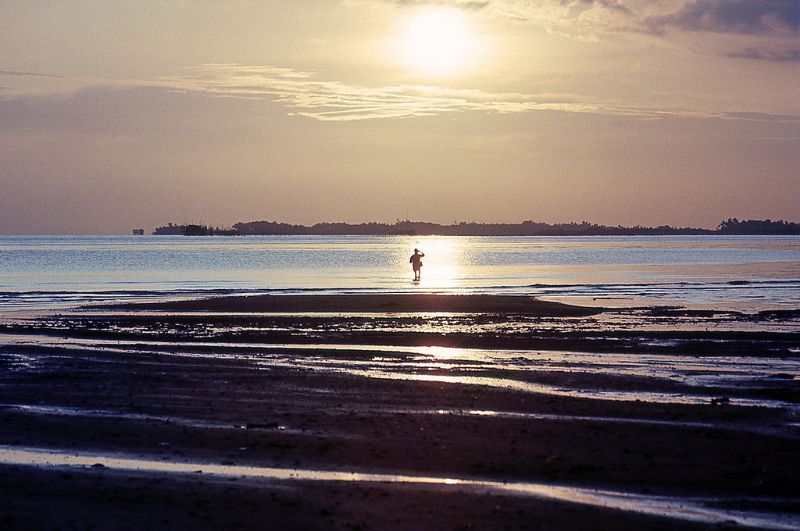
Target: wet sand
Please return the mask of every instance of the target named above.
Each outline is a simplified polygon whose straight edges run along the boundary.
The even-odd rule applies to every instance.
[[[429,312],[525,314],[543,316],[586,316],[601,313],[602,309],[538,300],[532,297],[518,296],[484,295],[404,294],[365,294],[361,295],[265,295],[220,297],[155,303],[116,305],[109,308],[123,309],[173,311],[256,312]]]
[[[596,310],[544,309],[572,314],[518,312],[519,306],[537,307],[538,302],[445,299],[435,296],[408,298],[395,316],[374,298],[341,302],[270,297],[146,305],[117,314],[95,310],[0,324],[0,456],[0,526],[4,529],[276,528],[287,529],[649,529],[794,528],[800,523],[800,494],[795,477],[800,465],[798,333],[713,332],[676,325],[674,332],[604,328]],[[431,483],[396,483],[366,478],[344,481],[316,479],[311,471],[438,477]],[[213,466],[296,471],[292,479],[213,473]],[[15,463],[9,452],[16,450],[53,451],[53,466]],[[98,466],[59,463],[57,455],[83,454]],[[487,487],[495,482],[526,485],[540,494]],[[595,492],[613,492],[629,503],[591,501]],[[141,471],[117,466],[112,457],[143,460]],[[158,462],[192,465],[190,474],[158,469]],[[414,315],[434,307],[470,315]],[[294,315],[304,311],[335,312],[328,316]],[[345,311],[380,313],[361,317],[341,315]],[[210,312],[244,312],[248,315],[224,315]],[[566,496],[548,496],[548,487]],[[206,310],[205,316],[180,313]]]

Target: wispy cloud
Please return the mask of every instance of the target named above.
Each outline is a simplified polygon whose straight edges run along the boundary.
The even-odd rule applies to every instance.
[[[729,57],[749,59],[760,60],[765,60],[781,62],[800,62],[800,47],[795,48],[746,48],[742,50],[728,53]]]
[[[488,0],[382,0],[383,2],[393,4],[400,6],[443,6],[472,11],[480,10],[485,8],[492,3]],[[358,0],[350,0],[350,3],[359,3]]]
[[[462,111],[473,111],[493,113],[507,113],[531,110],[565,110],[575,112],[590,112],[596,106],[565,100],[554,100],[551,95],[538,99],[530,95],[515,93],[492,93],[474,89],[452,89],[432,86],[402,85],[371,87],[315,79],[311,73],[284,68],[251,66],[232,64],[208,64],[187,69],[184,75],[162,78],[151,83],[168,89],[207,93],[219,96],[246,98],[266,98],[285,105],[292,113],[324,121],[342,121],[387,118],[405,118],[436,115]]]
[[[312,73],[277,67],[230,64],[208,64],[187,69],[186,74],[157,79],[146,84],[172,90],[205,93],[213,96],[271,100],[283,104],[290,113],[322,121],[345,121],[394,118],[410,118],[460,112],[476,112],[500,114],[540,111],[599,114],[646,118],[682,117],[746,119],[732,114],[670,109],[637,108],[602,102],[592,102],[574,95],[552,94],[497,93],[476,89],[458,89],[432,86],[402,85],[370,87],[316,79]],[[781,116],[780,120],[798,121],[798,117]]]
[[[685,118],[706,118],[771,122],[800,122],[800,116],[757,112],[731,112],[686,108],[646,107],[566,93],[494,92],[480,89],[406,84],[382,86],[369,86],[322,79],[313,73],[284,67],[232,64],[206,64],[187,68],[179,74],[144,80],[85,80],[81,91],[148,88],[177,93],[204,94],[213,97],[272,101],[283,106],[287,114],[327,122],[390,119],[405,119],[461,113],[508,114],[542,111],[613,116],[643,119]],[[34,108],[38,107],[37,98],[68,98],[74,89],[51,90],[46,92],[34,88],[28,92],[10,92],[0,88],[0,114],[11,106],[24,104]]]
[[[537,22],[564,27],[568,25],[600,27],[605,25],[606,29],[635,28],[659,31],[666,27],[702,32],[756,34],[768,35],[796,33],[800,24],[800,2],[796,0],[652,0],[641,2],[632,2],[628,0],[495,0],[475,1],[453,0],[379,0],[385,3],[403,6],[429,4],[442,5],[475,10],[479,9],[518,20]]]
[[[491,16],[538,26],[550,33],[565,36],[576,40],[593,41],[610,32],[624,31],[636,25],[636,14],[621,0],[492,0],[484,11]]]
[[[346,0],[352,4],[378,2],[392,4],[400,6],[411,6],[430,5],[445,6],[469,10],[477,10],[491,7],[509,10],[514,9],[521,13],[550,8],[559,9],[561,13],[572,14],[579,14],[596,7],[607,8],[625,12],[630,11],[622,0]]]
[[[610,30],[629,23],[625,20],[634,15],[622,0],[484,0],[480,1],[458,0],[347,0],[352,4],[380,3],[403,7],[427,5],[444,6],[482,13],[488,16],[541,26],[549,32],[563,34],[580,39],[594,39],[596,32]]]
[[[53,78],[66,79],[67,76],[45,73],[35,72],[22,71],[8,70],[0,70],[0,76],[27,77],[40,77]]]
[[[737,119],[750,121],[771,122],[795,122],[800,121],[800,117],[796,115],[762,113],[758,112],[732,112],[724,114],[726,118]]]

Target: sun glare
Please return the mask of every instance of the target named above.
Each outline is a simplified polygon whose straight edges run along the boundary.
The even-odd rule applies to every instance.
[[[423,258],[421,285],[426,288],[446,289],[460,286],[463,281],[463,269],[466,251],[463,242],[452,239],[437,237],[430,237],[415,241],[414,246],[422,250],[428,258]]]
[[[414,74],[429,77],[445,77],[461,73],[474,63],[478,50],[478,35],[471,21],[463,11],[450,8],[429,8],[418,10],[402,22],[394,42],[395,54],[399,63]]]

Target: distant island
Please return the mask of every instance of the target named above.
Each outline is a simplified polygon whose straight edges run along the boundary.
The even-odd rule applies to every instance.
[[[598,236],[641,235],[800,235],[800,223],[768,220],[739,220],[734,217],[721,222],[716,229],[668,226],[646,227],[605,226],[587,222],[550,224],[531,221],[513,224],[509,223],[498,224],[490,223],[461,222],[448,225],[427,222],[400,220],[392,224],[372,222],[357,224],[324,222],[309,226],[270,221],[255,221],[235,223],[231,229],[191,224],[170,224],[154,229],[153,235],[176,235],[195,236],[218,235],[399,235],[486,236]]]
[[[153,235],[172,235],[195,236],[227,235],[226,236],[238,235],[241,233],[236,229],[226,229],[217,227],[213,227],[205,225],[187,224],[176,224],[170,223],[165,226],[158,227],[153,231]]]

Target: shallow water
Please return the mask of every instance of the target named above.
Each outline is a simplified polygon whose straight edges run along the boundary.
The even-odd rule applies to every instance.
[[[306,469],[292,469],[239,465],[223,465],[204,462],[176,462],[114,454],[78,453],[55,449],[8,447],[0,447],[0,464],[45,467],[70,467],[96,471],[100,468],[115,471],[233,477],[252,480],[403,484],[411,485],[421,488],[432,487],[479,493],[490,492],[546,499],[696,522],[715,523],[723,522],[766,529],[797,529],[800,524],[800,516],[793,514],[741,511],[720,507],[740,502],[742,498],[694,498],[645,495],[637,493],[525,482],[506,482],[452,477],[420,476],[397,474],[380,474],[358,471],[349,472]]]
[[[196,294],[269,292],[390,292],[511,293],[591,300],[600,305],[673,304],[754,310],[777,307],[800,307],[800,236],[532,237],[329,237],[307,236],[222,237],[48,236],[0,236],[0,312],[71,306],[84,303]],[[413,284],[407,259],[415,246],[426,252],[422,283]]]

